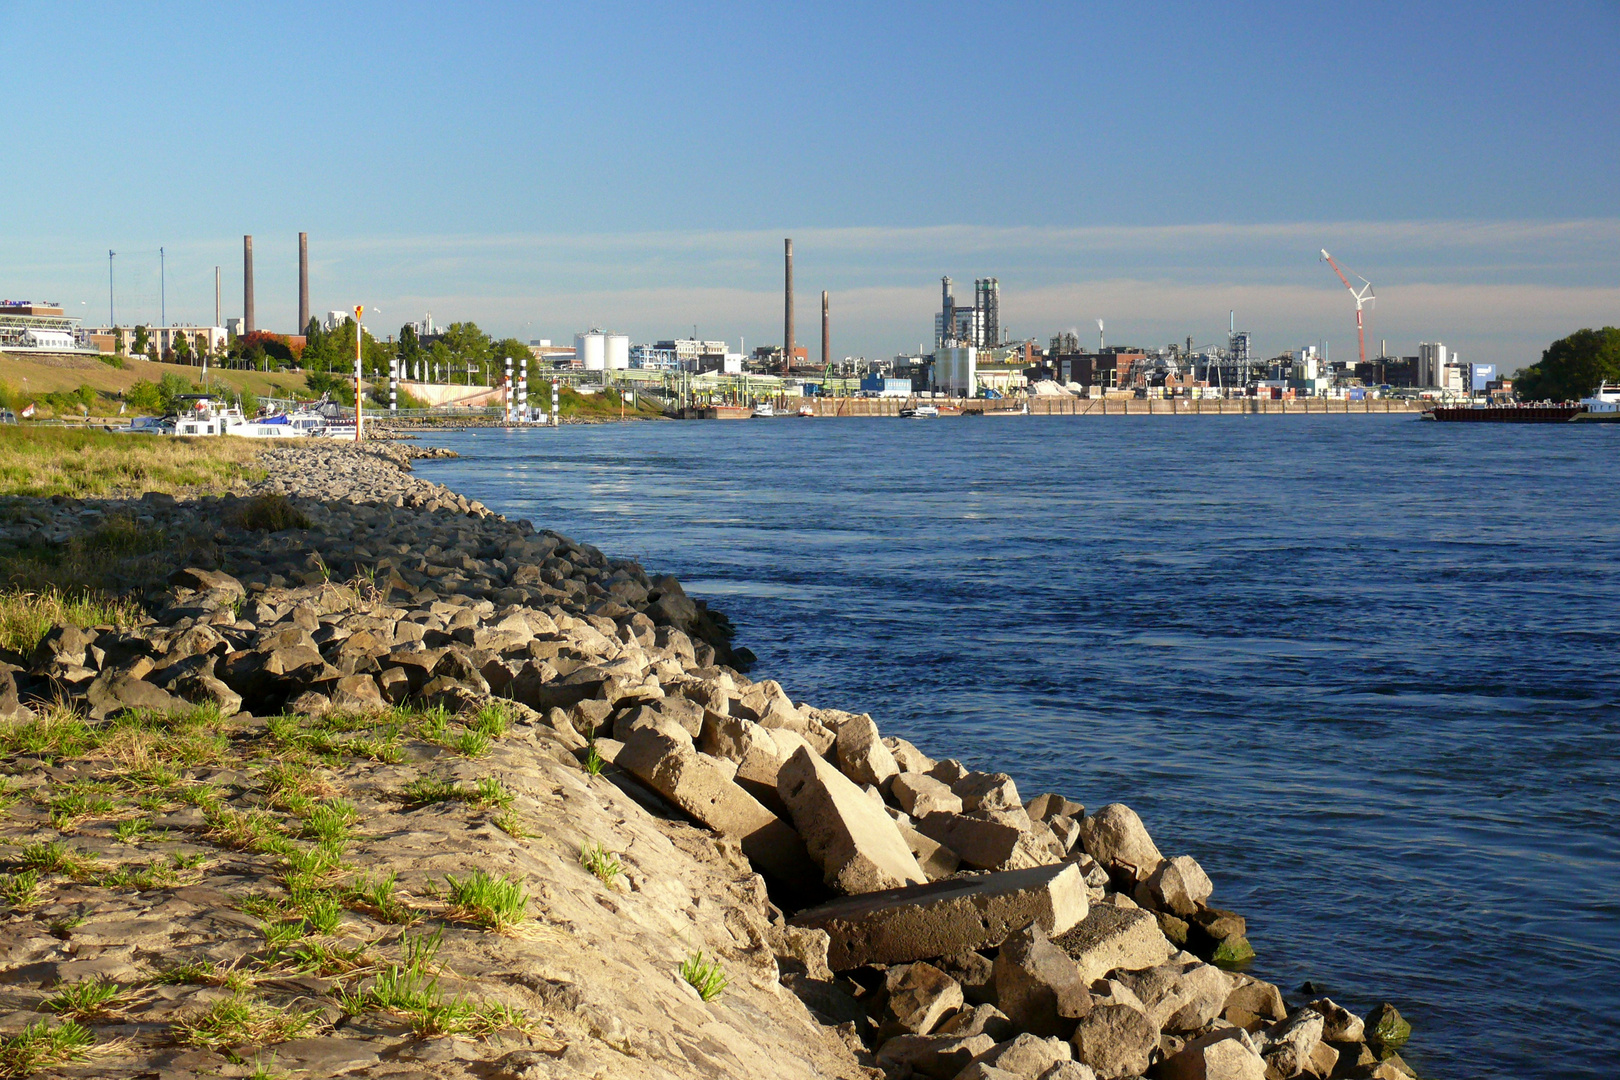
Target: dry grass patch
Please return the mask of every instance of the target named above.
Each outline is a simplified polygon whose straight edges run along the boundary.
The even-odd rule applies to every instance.
[[[126,626],[134,624],[144,615],[139,605],[128,599],[116,598],[92,592],[67,593],[53,585],[39,591],[12,590],[0,592],[0,647],[26,655],[31,654],[54,625],[65,624],[87,627],[109,624]]]
[[[10,425],[0,432],[0,495],[44,497],[62,495],[79,498],[158,491],[166,492],[193,491],[223,492],[263,478],[265,472],[256,463],[264,447],[256,440],[220,438],[188,439],[120,435],[102,431]]]

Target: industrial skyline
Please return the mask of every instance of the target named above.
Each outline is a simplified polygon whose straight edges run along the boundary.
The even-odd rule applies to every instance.
[[[180,148],[229,132],[252,133],[251,146],[298,146],[292,155],[188,154],[153,170],[96,169],[82,154],[39,155],[0,181],[10,205],[27,208],[0,239],[0,292],[106,308],[106,251],[116,249],[120,319],[210,321],[214,265],[227,298],[242,295],[235,249],[244,233],[257,238],[256,325],[282,330],[297,325],[295,237],[311,236],[309,309],[380,307],[393,327],[428,310],[514,336],[564,338],[589,325],[612,325],[646,341],[697,322],[699,335],[781,341],[779,242],[794,236],[800,289],[831,292],[838,352],[880,354],[918,347],[941,273],[1000,279],[1002,324],[1014,339],[1107,322],[1116,338],[1148,345],[1217,334],[1235,307],[1263,352],[1323,339],[1346,348],[1342,300],[1314,262],[1323,247],[1379,283],[1368,333],[1407,343],[1443,335],[1471,355],[1511,368],[1574,327],[1602,322],[1620,307],[1615,240],[1620,237],[1620,84],[1612,64],[1620,33],[1612,4],[1579,1],[1553,6],[1418,7],[1347,22],[1336,12],[1268,4],[1170,10],[1016,5],[986,20],[980,9],[948,2],[926,15],[892,3],[760,10],[738,19],[700,8],[674,14],[492,4],[448,21],[429,11],[363,4],[323,14],[320,33],[292,37],[282,9],[53,10],[50,32],[84,54],[187,55],[160,80],[110,96],[39,52],[24,51],[0,75],[12,107],[61,131]],[[743,94],[706,79],[600,81],[601,42],[623,70],[665,70],[691,56],[765,56],[784,40],[819,58],[817,79],[770,79],[748,70]],[[352,80],[238,80],[242,41],[287,42],[309,69],[350,71]],[[1132,58],[1151,78],[1100,80],[1054,51],[1066,41],[1086,55]],[[1031,57],[1030,76],[964,84],[988,56]],[[996,132],[970,154],[941,154],[941,116],[957,130]],[[309,139],[309,117],[347,117],[343,146]],[[400,60],[428,47],[438,59],[430,84]],[[585,169],[566,148],[616,147]]]

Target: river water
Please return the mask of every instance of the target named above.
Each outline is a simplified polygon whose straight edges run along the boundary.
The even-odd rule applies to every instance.
[[[1307,978],[1357,1012],[1389,999],[1415,1024],[1407,1058],[1427,1077],[1610,1077],[1620,1062],[1620,683],[1620,524],[1614,512],[1620,428],[1432,424],[1407,416],[1045,418],[644,423],[434,435],[463,458],[417,465],[420,473],[495,508],[670,573],[729,615],[760,661],[753,675],[778,679],[797,700],[862,711],[931,754],[1013,774],[1026,797],[1052,789],[1095,807],[1122,800],[1140,812],[1165,854],[1192,853],[1215,881],[1214,903],[1247,915],[1258,974],[1292,994]]]

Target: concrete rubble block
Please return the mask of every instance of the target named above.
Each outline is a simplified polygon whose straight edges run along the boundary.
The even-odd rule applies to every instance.
[[[929,881],[937,881],[949,877],[959,869],[961,858],[952,850],[920,832],[910,824],[896,819],[896,825]]]
[[[115,669],[109,669],[96,677],[90,684],[85,695],[91,720],[100,720],[127,710],[150,710],[156,712],[166,712],[185,707],[186,702],[173,696],[168,692],[131,674]]]
[[[926,771],[930,775],[951,787],[970,773],[961,762],[955,759],[944,759],[936,762],[934,766]]]
[[[1080,836],[1079,821],[1065,815],[1054,815],[1048,818],[1043,819],[1061,845],[1066,856],[1075,852]]]
[[[1144,1074],[1150,1065],[1153,1053],[1159,1046],[1159,1031],[1144,1011],[1122,1001],[1110,999],[1100,1003],[1095,1002],[1090,1012],[1079,1022],[1071,1039],[1076,1059],[1090,1066],[1100,1078],[1107,1080]]]
[[[925,773],[915,772],[901,772],[895,776],[890,788],[890,792],[895,801],[907,814],[920,818],[934,812],[959,813],[963,810],[962,800],[947,785]]]
[[[1235,983],[1222,1009],[1222,1019],[1239,1027],[1253,1031],[1286,1018],[1287,1010],[1280,990],[1273,984],[1238,973],[1228,975]],[[1356,1030],[1360,1031],[1360,1019],[1352,1017],[1356,1022]]]
[[[884,1042],[876,1053],[876,1065],[890,1074],[899,1073],[902,1068],[909,1067],[914,1075],[940,1080],[951,1080],[979,1054],[993,1047],[996,1042],[986,1034],[965,1037],[917,1035],[899,1035]]]
[[[935,963],[949,974],[963,987],[965,998],[971,1004],[993,1004],[995,995],[994,984],[993,961],[981,953],[971,949],[964,949],[939,958]]]
[[[974,1061],[955,1076],[954,1080],[1029,1080],[1024,1075],[1004,1070],[982,1062]]]
[[[1048,934],[1061,934],[1085,919],[1088,906],[1082,879],[1074,866],[1053,866],[956,878],[921,886],[844,898],[798,913],[793,923],[826,929],[830,936],[829,965],[839,971],[873,963],[893,964],[933,958],[999,945],[1012,932],[1035,922]]]
[[[972,1064],[988,1066],[1028,1080],[1037,1080],[1055,1065],[1073,1060],[1071,1046],[1061,1039],[1040,1037],[1026,1032],[998,1044],[974,1059]]]
[[[825,882],[850,895],[926,883],[926,876],[893,821],[862,790],[808,747],[800,747],[780,768],[777,789],[812,857],[821,865]]]
[[[1186,918],[1196,913],[1212,892],[1212,883],[1199,864],[1191,856],[1178,856],[1161,862],[1143,884],[1152,907]]]
[[[1333,1041],[1356,1042],[1365,1040],[1365,1025],[1361,1018],[1326,997],[1311,1001],[1308,1007],[1319,1014],[1324,1018],[1324,1028],[1322,1038]]]
[[[1183,1048],[1160,1063],[1157,1074],[1160,1080],[1267,1080],[1266,1065],[1247,1034],[1240,1029],[1234,1028],[1214,1031],[1188,1041]]]
[[[1027,816],[1020,807],[1016,812],[1002,811],[977,811],[959,814],[938,811],[927,814],[917,821],[917,830],[948,847],[959,855],[964,866],[982,870],[1025,869],[1058,861],[1048,847],[1029,833]]]
[[[1077,820],[1084,817],[1085,807],[1081,804],[1054,793],[1043,793],[1032,798],[1024,805],[1031,818],[1037,820],[1050,820],[1053,816],[1063,815]]]
[[[1091,995],[1077,965],[1060,947],[1054,946],[1037,922],[1014,932],[1002,944],[994,963],[994,980],[997,1006],[1023,1031],[1042,1037],[1067,1038],[1091,1006]]]
[[[906,740],[893,737],[886,737],[882,741],[894,757],[901,772],[926,773],[935,766],[935,761],[924,754],[914,745]]]
[[[1318,1078],[1328,1078],[1335,1074],[1341,1055],[1328,1041],[1322,1040],[1315,1046],[1305,1069],[1307,1075]]]
[[[1008,1017],[992,1004],[981,1003],[964,1007],[944,1021],[936,1030],[936,1034],[964,1037],[980,1034],[987,1034],[998,1042],[1014,1038],[1018,1033],[1016,1027]]]
[[[236,578],[222,572],[192,567],[176,570],[169,575],[167,581],[169,585],[205,593],[211,593],[225,600],[241,598],[245,596],[244,587]]]
[[[715,757],[725,758],[741,763],[752,751],[761,750],[773,758],[781,759],[778,748],[769,731],[755,722],[705,709],[697,745],[705,753]]]
[[[663,727],[638,727],[616,752],[614,763],[637,777],[675,806],[717,833],[737,839],[753,867],[788,888],[814,894],[820,876],[797,832],[722,774],[713,761],[696,751],[685,731],[666,720]]]
[[[1143,880],[1155,870],[1163,858],[1137,814],[1124,804],[1114,802],[1081,821],[1081,843],[1085,851],[1105,867],[1127,871],[1137,880]]]
[[[387,704],[375,680],[369,675],[358,674],[337,679],[330,694],[331,703],[334,708],[367,711],[381,711]]]
[[[825,982],[833,980],[833,974],[827,964],[829,938],[825,931],[784,924],[771,924],[768,935],[777,964],[784,970],[796,965],[810,979]]]
[[[1311,1066],[1318,1046],[1322,1043],[1324,1020],[1321,1014],[1307,1007],[1296,1011],[1284,1021],[1274,1026],[1265,1033],[1260,1049],[1269,1071],[1285,1078],[1298,1076]]]
[[[1168,960],[1173,951],[1152,914],[1137,908],[1126,908],[1100,904],[1090,907],[1085,919],[1066,933],[1053,935],[1055,941],[1075,960],[1088,984],[1117,969],[1136,970],[1152,967]]]
[[[960,985],[938,968],[928,963],[920,962],[889,969],[886,975],[886,1017],[880,1033],[887,1036],[907,1033],[924,1035],[932,1033],[943,1018],[964,1005],[964,999]]]
[[[1232,982],[1225,972],[1182,953],[1166,962],[1147,969],[1120,972],[1115,978],[1132,991],[1147,1009],[1149,1015],[1159,1030],[1175,1034],[1197,1031],[1220,1015],[1232,990]]]
[[[860,716],[851,719],[837,730],[835,745],[839,766],[847,777],[859,785],[875,785],[880,788],[900,772],[890,751],[882,744],[877,727],[869,717]]]
[[[953,792],[961,798],[966,811],[984,810],[1024,810],[1014,780],[1006,773],[989,773],[971,772],[950,785]]]

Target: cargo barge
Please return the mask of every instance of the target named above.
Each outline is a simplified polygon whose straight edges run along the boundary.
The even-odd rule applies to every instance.
[[[1423,418],[1446,422],[1541,423],[1557,423],[1568,422],[1586,409],[1582,404],[1508,405],[1503,405],[1452,406],[1437,406],[1423,414]]]

